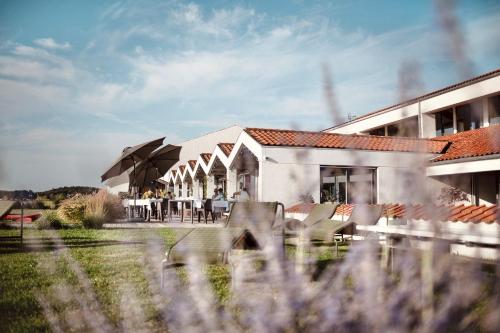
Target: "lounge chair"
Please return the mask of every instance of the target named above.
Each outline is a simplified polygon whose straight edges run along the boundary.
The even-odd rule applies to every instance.
[[[181,264],[187,264],[189,256],[194,256],[203,263],[227,263],[229,252],[233,249],[238,249],[251,250],[261,249],[265,238],[265,233],[272,233],[272,227],[276,219],[277,207],[281,206],[283,211],[283,205],[277,202],[238,202],[233,205],[228,219],[224,227],[220,228],[194,228],[183,237],[173,244],[166,254],[166,258],[162,261],[161,275],[161,282],[163,287],[164,277],[164,270],[170,266]]]
[[[334,214],[338,204],[328,203],[314,205],[316,206],[312,209],[309,213],[306,218],[302,220],[294,219],[288,219],[284,220],[283,225],[285,232],[285,236],[295,236],[297,233],[297,231],[302,229],[307,228],[321,221],[326,219],[330,219]]]
[[[376,224],[382,215],[383,209],[383,205],[355,205],[348,219],[344,221],[325,219],[314,224],[306,230],[311,241],[330,242],[334,240],[337,254],[338,256],[338,240],[336,236],[339,235],[343,237],[346,231],[352,235],[356,224],[365,225],[372,225]]]
[[[9,213],[12,209],[15,203],[15,201],[7,200],[0,200],[0,220],[2,220],[5,216],[9,214]]]

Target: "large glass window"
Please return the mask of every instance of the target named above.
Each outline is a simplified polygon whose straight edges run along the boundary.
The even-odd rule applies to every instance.
[[[461,132],[479,128],[480,126],[482,109],[480,104],[476,103],[472,104],[468,104],[457,106],[455,110],[456,111],[457,127],[457,132]]]
[[[396,124],[392,124],[387,126],[387,132],[388,136],[398,136],[399,130],[398,125]]]
[[[500,124],[500,95],[496,95],[498,96],[494,96],[489,99],[490,103],[489,112],[489,123],[492,124]]]
[[[436,136],[440,136],[444,135],[453,134],[454,130],[453,121],[453,111],[452,109],[449,109],[442,111],[435,114],[436,134]]]
[[[369,135],[384,136],[385,136],[385,127],[379,127],[381,128],[377,128],[372,130],[368,132]]]
[[[346,168],[331,166],[323,166],[320,168],[321,182],[321,202],[352,203],[357,202],[376,203],[376,191],[375,174],[376,170],[373,168]]]

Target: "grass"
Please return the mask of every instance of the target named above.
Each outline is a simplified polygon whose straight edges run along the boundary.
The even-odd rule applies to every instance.
[[[57,293],[56,286],[72,286],[75,290],[82,289],[81,283],[60,250],[60,246],[54,242],[45,232],[36,230],[25,230],[24,248],[20,248],[18,239],[13,237],[18,236],[19,230],[0,230],[0,291],[2,296],[0,300],[0,332],[49,331],[49,325],[37,300],[38,296],[49,297]],[[60,230],[58,233],[72,256],[87,275],[104,314],[116,326],[120,321],[121,286],[127,285],[132,287],[152,327],[159,327],[158,316],[150,302],[151,296],[144,270],[143,259],[148,247],[148,241],[154,237],[164,246],[174,241],[176,232],[172,230]],[[64,306],[77,307],[74,299],[70,299]],[[227,288],[223,284],[222,289]]]
[[[151,302],[153,296],[145,272],[145,259],[151,246],[155,246],[155,253],[161,256],[167,246],[173,243],[187,229],[129,229],[99,230],[71,229],[55,231],[65,245],[56,243],[45,230],[25,229],[24,246],[20,248],[19,230],[0,230],[0,332],[50,331],[50,327],[38,300],[39,297],[45,298],[59,310],[73,309],[76,314],[79,309],[79,294],[89,294],[71,266],[71,259],[75,260],[89,279],[93,291],[101,307],[102,314],[116,327],[123,321],[122,286],[130,286],[144,314],[147,325],[154,331],[160,331],[163,326],[160,316]],[[229,270],[226,265],[209,265],[205,269],[208,278],[219,301],[223,304],[230,298],[230,279]],[[332,259],[332,251],[321,249],[318,259],[328,261]],[[184,268],[178,268],[181,277],[186,275]],[[288,254],[293,255],[293,247],[288,247]],[[340,247],[341,255],[346,252],[346,247]],[[67,248],[69,256],[65,256],[62,248]]]

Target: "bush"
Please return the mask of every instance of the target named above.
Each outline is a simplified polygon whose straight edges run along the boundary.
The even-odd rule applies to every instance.
[[[43,212],[41,217],[36,221],[36,225],[37,229],[60,229],[64,226],[61,220],[56,211],[50,210],[49,211],[45,211]]]
[[[86,206],[85,211],[86,216],[98,217],[106,221],[113,221],[117,219],[122,218],[124,214],[124,209],[118,196],[111,194],[105,190],[101,190],[95,194],[87,196]]]
[[[82,222],[84,228],[89,229],[100,229],[102,228],[106,218],[105,217],[104,215],[103,215],[86,214]]]
[[[85,216],[85,213],[87,197],[79,194],[78,194],[70,198],[62,201],[57,211],[59,215],[62,219],[68,223],[81,224]]]
[[[85,196],[78,194],[71,198],[63,201],[62,202],[58,209],[59,216],[69,223],[78,225],[82,225],[86,228],[100,228],[106,222],[115,220],[124,216],[124,209],[118,196],[113,195],[104,190],[100,190],[99,192]]]

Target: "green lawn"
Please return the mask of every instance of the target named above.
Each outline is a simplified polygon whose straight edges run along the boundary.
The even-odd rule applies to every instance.
[[[156,245],[160,256],[166,245],[173,242],[177,234],[185,230],[61,230],[57,232],[70,252],[68,256],[58,249],[62,248],[46,232],[35,230],[25,230],[24,248],[20,248],[18,239],[9,238],[19,234],[19,230],[0,230],[0,318],[0,332],[48,331],[49,326],[37,298],[46,298],[57,306],[78,308],[78,297],[70,294],[76,292],[87,293],[72,265],[73,258],[86,275],[105,316],[114,324],[120,323],[122,286],[129,286],[134,290],[151,327],[161,327],[157,321],[158,315],[150,302],[151,294],[144,270],[144,261],[148,248]],[[226,280],[227,270],[221,269],[213,274],[222,281]],[[220,286],[222,290],[227,290],[227,286]],[[67,295],[60,297],[61,293]]]
[[[125,286],[134,292],[134,297],[145,315],[145,323],[154,331],[160,331],[164,326],[151,301],[153,292],[146,273],[158,268],[165,249],[187,230],[183,229],[140,229],[118,230],[92,230],[78,229],[60,230],[55,232],[65,245],[60,244],[48,232],[25,228],[24,246],[20,248],[19,239],[12,238],[19,235],[19,230],[0,230],[0,332],[49,331],[50,327],[39,300],[45,300],[51,304],[53,311],[64,311],[69,313],[67,320],[78,320],[78,312],[81,306],[81,295],[94,294],[100,306],[100,311],[115,328],[124,320],[122,298]],[[230,279],[228,266],[223,265],[206,266],[207,275],[219,300],[223,304],[230,298]],[[333,259],[331,248],[319,251],[319,259],[327,262]],[[79,266],[90,283],[90,288],[86,287],[82,280],[74,270]],[[288,254],[293,256],[294,248],[288,247]],[[183,272],[183,268],[179,268],[180,276],[187,276]],[[341,254],[345,253],[346,247],[341,247]],[[68,249],[67,255],[62,249]],[[71,313],[76,317],[71,319]]]

